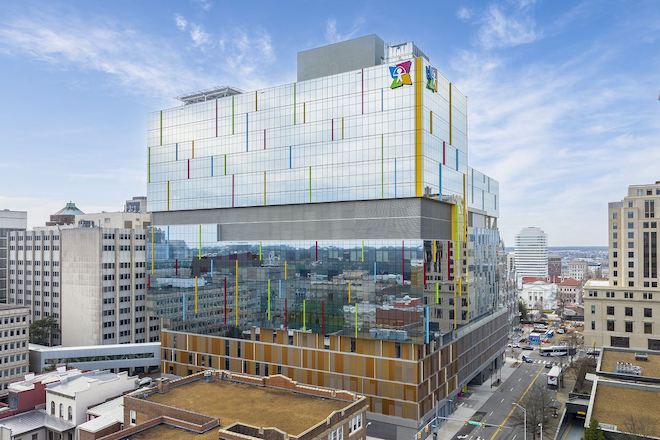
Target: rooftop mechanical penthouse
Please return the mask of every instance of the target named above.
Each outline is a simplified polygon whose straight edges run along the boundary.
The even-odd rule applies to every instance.
[[[412,42],[389,46],[373,35],[298,53],[298,82],[248,92],[226,86],[181,97],[183,105],[151,114],[148,135],[148,207],[154,218],[150,233],[148,286],[150,307],[163,321],[166,331],[162,334],[164,371],[183,375],[210,367],[261,375],[280,373],[300,382],[347,389],[368,396],[374,429],[413,434],[440,405],[440,415],[451,412],[451,398],[460,387],[498,362],[506,342],[506,315],[497,308],[498,183],[468,166],[467,100]]]

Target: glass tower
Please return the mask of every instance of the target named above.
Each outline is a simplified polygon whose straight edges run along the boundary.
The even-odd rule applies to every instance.
[[[181,106],[152,113],[148,122],[148,210],[153,213],[147,256],[149,300],[152,311],[163,319],[164,329],[244,339],[254,327],[352,338],[351,348],[361,339],[428,345],[430,353],[452,340],[459,330],[496,312],[498,301],[497,250],[498,182],[468,166],[467,98],[433,66],[425,55],[411,43],[383,46],[360,68],[335,68],[358,53],[351,41],[318,49],[318,61],[304,61],[321,73],[329,55],[335,57],[333,71],[288,84],[248,92],[226,87],[183,96]],[[424,412],[416,404],[396,405],[390,411],[415,418]]]

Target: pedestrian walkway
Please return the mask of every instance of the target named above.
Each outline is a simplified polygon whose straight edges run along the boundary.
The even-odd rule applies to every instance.
[[[498,390],[498,386],[491,386],[491,381],[489,380],[481,385],[468,387],[469,396],[462,398],[458,401],[457,408],[454,413],[449,416],[453,419],[465,420],[471,418],[492,395]],[[464,426],[464,422],[455,420],[448,420],[440,425],[439,440],[449,440],[455,436],[460,430]],[[507,357],[501,371],[501,375],[494,376],[494,379],[500,378],[502,383],[506,381],[516,370],[517,366],[520,362],[516,358]]]

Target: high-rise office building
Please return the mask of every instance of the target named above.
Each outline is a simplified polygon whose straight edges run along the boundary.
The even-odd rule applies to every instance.
[[[547,236],[544,231],[537,227],[525,227],[515,237],[515,268],[516,274],[519,284],[522,277],[537,277],[548,278]]]
[[[52,333],[47,345],[89,345],[146,342],[158,341],[159,325],[157,320],[149,318],[146,309],[146,233],[144,228],[150,225],[149,214],[119,213],[101,213],[76,215],[73,224],[43,227],[27,231],[11,232],[9,236],[9,302],[30,308],[32,322],[52,316],[60,329]]]
[[[29,358],[28,353],[29,327],[29,308],[6,304],[0,304],[0,397],[4,397],[8,392],[8,385],[11,383],[21,379],[28,371]]]
[[[606,346],[638,348],[660,350],[660,294],[658,270],[658,254],[660,250],[658,239],[660,218],[655,208],[660,205],[660,181],[653,184],[629,186],[627,195],[622,201],[608,203],[609,280],[588,280],[584,287],[585,346]]]
[[[498,183],[468,165],[466,97],[438,71],[414,44],[387,45],[374,35],[298,53],[298,82],[249,92],[226,87],[183,96],[181,106],[152,113],[148,133],[148,207],[154,221],[148,239],[149,304],[167,327],[162,333],[163,371],[184,375],[210,367],[257,374],[282,373],[300,382],[342,388],[367,395],[373,423],[391,433],[414,433],[422,419],[451,412],[452,399],[464,384],[498,366],[506,342],[507,310],[498,305]]]
[[[27,226],[27,213],[24,211],[12,211],[5,209],[0,211],[0,304],[7,302],[7,286],[8,236],[10,231],[25,230]]]
[[[551,281],[555,281],[559,277],[562,275],[562,257],[559,255],[548,255],[548,276]]]

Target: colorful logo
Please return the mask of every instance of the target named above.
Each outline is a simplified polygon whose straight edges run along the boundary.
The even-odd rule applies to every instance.
[[[434,92],[438,92],[438,73],[437,69],[431,66],[426,66],[426,78],[427,80],[426,87]]]
[[[400,87],[404,85],[412,85],[412,79],[411,81],[410,71],[412,63],[411,61],[406,61],[393,66],[389,67],[391,76],[393,80],[390,87],[393,89]]]

